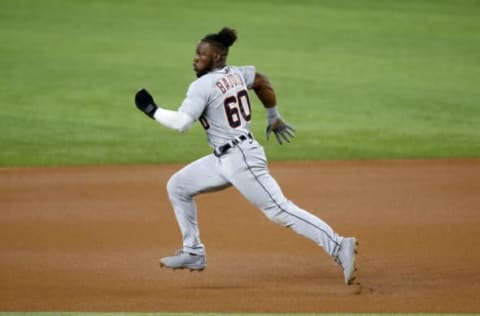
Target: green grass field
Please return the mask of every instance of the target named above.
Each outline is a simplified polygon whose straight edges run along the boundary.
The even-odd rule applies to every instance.
[[[148,87],[158,103],[170,109],[177,108],[194,76],[191,65],[195,45],[200,38],[227,25],[237,29],[240,38],[230,51],[229,64],[252,64],[268,75],[276,88],[281,113],[298,131],[293,144],[283,146],[264,140],[265,116],[260,103],[254,98],[253,132],[266,149],[270,160],[468,157],[480,157],[480,18],[480,2],[473,0],[438,0],[396,1],[392,0],[292,1],[263,0],[225,1],[209,0],[199,1],[177,0],[153,1],[88,0],[84,1],[44,0],[0,0],[0,166],[168,163],[189,161],[209,152],[202,128],[198,125],[186,134],[178,134],[154,123],[133,106],[133,95],[139,87]]]

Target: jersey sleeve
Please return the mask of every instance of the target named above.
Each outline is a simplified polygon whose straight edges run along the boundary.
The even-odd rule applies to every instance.
[[[249,89],[251,89],[253,85],[255,78],[256,70],[255,66],[240,66],[242,67],[238,67],[238,68],[244,79],[247,87]]]
[[[202,82],[199,80],[195,80],[197,81],[192,82],[189,87],[186,96],[178,110],[187,114],[191,116],[194,120],[198,120],[204,111],[207,105],[208,101],[208,96],[206,93],[207,89],[203,88]]]

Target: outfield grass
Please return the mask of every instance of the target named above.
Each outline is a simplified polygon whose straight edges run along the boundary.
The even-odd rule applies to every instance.
[[[194,45],[202,36],[228,25],[238,29],[239,41],[231,48],[229,64],[255,64],[259,70],[268,74],[277,91],[281,112],[298,131],[293,144],[286,146],[264,141],[265,118],[262,107],[255,98],[253,130],[271,160],[461,157],[480,157],[480,59],[480,7],[477,1],[419,0],[415,1],[371,0],[314,1],[245,0],[236,2],[211,0],[197,1],[181,0],[147,1],[90,0],[82,1],[45,0],[1,0],[0,5],[0,147],[0,166],[111,164],[161,163],[186,162],[209,152],[201,126],[181,135],[157,125],[135,109],[132,96],[139,87],[147,87],[155,96],[157,102],[171,109],[177,108],[194,76],[191,67]]]

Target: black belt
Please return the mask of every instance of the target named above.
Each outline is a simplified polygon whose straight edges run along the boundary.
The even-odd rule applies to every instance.
[[[225,154],[226,152],[240,143],[248,139],[253,139],[252,135],[249,133],[246,135],[242,135],[235,138],[227,143],[216,148],[215,148],[214,152],[213,152],[216,157],[219,157]]]

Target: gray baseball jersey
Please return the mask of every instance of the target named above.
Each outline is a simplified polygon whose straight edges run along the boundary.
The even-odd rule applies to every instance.
[[[251,114],[251,109],[250,102],[247,90],[252,87],[255,77],[255,66],[244,66],[240,67],[230,66],[207,73],[190,84],[187,95],[180,107],[179,111],[186,113],[202,124],[206,131],[209,145],[213,148],[217,147],[240,135],[246,135],[249,133]]]

